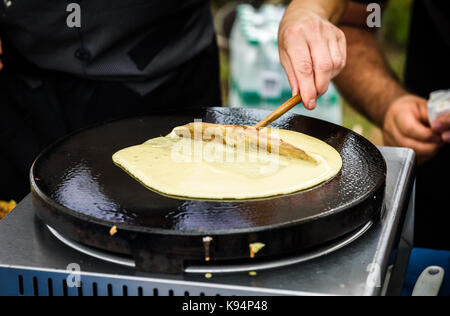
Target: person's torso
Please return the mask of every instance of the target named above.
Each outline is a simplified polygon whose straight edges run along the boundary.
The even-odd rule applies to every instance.
[[[407,88],[414,93],[428,99],[431,92],[444,89],[450,89],[450,0],[415,0],[414,4],[412,17],[405,77],[405,83]]]
[[[3,6],[0,18],[0,32],[6,54],[9,47],[22,57],[41,69],[64,72],[76,75],[107,80],[136,80],[160,77],[188,61],[210,45],[214,37],[214,29],[208,0],[120,0],[77,1],[80,5],[79,15],[80,27],[71,27],[67,22],[69,15],[76,12],[67,8],[73,1],[39,0],[11,0],[11,6]]]
[[[431,92],[444,89],[450,90],[450,0],[415,0],[412,17],[405,77],[405,84],[408,90],[428,100]],[[422,209],[425,204],[430,211],[435,211],[447,204],[448,187],[443,185],[441,180],[450,177],[450,148],[447,144],[434,159],[424,165],[420,166],[417,173],[419,189],[417,198]]]

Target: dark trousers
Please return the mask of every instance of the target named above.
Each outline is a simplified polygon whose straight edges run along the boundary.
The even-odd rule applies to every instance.
[[[24,80],[27,75],[8,66],[8,60],[4,60],[5,68],[0,75],[0,200],[22,200],[30,191],[28,176],[32,162],[44,148],[58,139],[74,131],[102,121],[141,115],[151,115],[152,111],[159,111],[163,109],[191,107],[221,106],[218,52],[216,43],[188,63],[179,68],[173,78],[145,96],[137,94],[119,82],[96,81],[77,78],[65,74],[48,72],[32,68],[33,77],[40,83],[33,87],[29,80]]]
[[[446,146],[436,158],[424,165],[418,168],[417,177],[416,218],[415,216],[415,247],[450,250],[450,187],[448,182],[450,178],[450,146]]]

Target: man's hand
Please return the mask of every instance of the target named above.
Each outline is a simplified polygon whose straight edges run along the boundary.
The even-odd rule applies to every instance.
[[[442,141],[446,143],[450,143],[450,114],[449,114],[438,118],[434,123],[433,121],[432,127],[435,132],[441,134]]]
[[[286,12],[279,29],[279,42],[280,60],[287,74],[294,95],[301,94],[305,107],[311,110],[315,108],[316,104],[316,99],[326,92],[331,80],[337,76],[345,66],[346,60],[346,42],[344,33],[338,28],[328,21],[325,13],[321,14],[315,11],[296,6],[294,1]]]
[[[390,146],[407,147],[415,150],[418,157],[419,164],[427,162],[437,154],[442,144],[440,135],[433,131],[429,124],[427,105],[427,100],[411,95],[407,95],[397,99],[388,109],[385,116],[383,127],[385,145]]]

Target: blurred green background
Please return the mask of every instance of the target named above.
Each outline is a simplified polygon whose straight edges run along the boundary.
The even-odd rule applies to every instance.
[[[386,54],[387,59],[392,68],[399,78],[403,78],[404,67],[405,63],[405,55],[409,32],[410,13],[413,0],[390,0],[387,7],[384,12],[382,27],[378,32],[378,36],[380,44]],[[382,138],[381,131],[372,124],[353,109],[345,100],[343,109],[344,119],[343,125],[348,128],[353,129],[367,138],[377,145],[382,145]],[[257,7],[265,3],[280,4],[287,4],[291,1],[283,0],[255,0],[241,1],[219,0],[212,0],[212,5],[216,18],[216,23],[219,29],[223,30],[223,22],[218,25],[219,21],[223,21],[223,16],[219,16],[227,6],[232,6],[232,3],[249,3]],[[227,104],[229,80],[230,75],[227,49],[226,45],[219,34],[219,44],[221,47],[221,78],[224,104]]]

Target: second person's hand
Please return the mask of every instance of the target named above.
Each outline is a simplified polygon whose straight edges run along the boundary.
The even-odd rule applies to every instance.
[[[440,134],[441,134],[442,139],[445,143],[449,144],[450,142],[450,114],[448,114],[438,118],[432,125],[434,131]]]
[[[427,100],[413,95],[406,95],[397,99],[388,109],[385,116],[383,127],[385,145],[389,146],[406,147],[415,150],[419,164],[425,163],[434,157],[438,152],[442,145],[441,138],[439,134],[433,131],[429,123],[427,105]]]
[[[331,80],[337,76],[345,66],[347,57],[346,50],[346,41],[344,33],[334,25],[322,14],[296,6],[294,1],[288,8],[280,25],[279,32],[279,43],[280,59],[288,77],[292,89],[293,95],[301,94],[305,108],[312,110],[315,108],[317,98],[324,94],[327,90]]]

